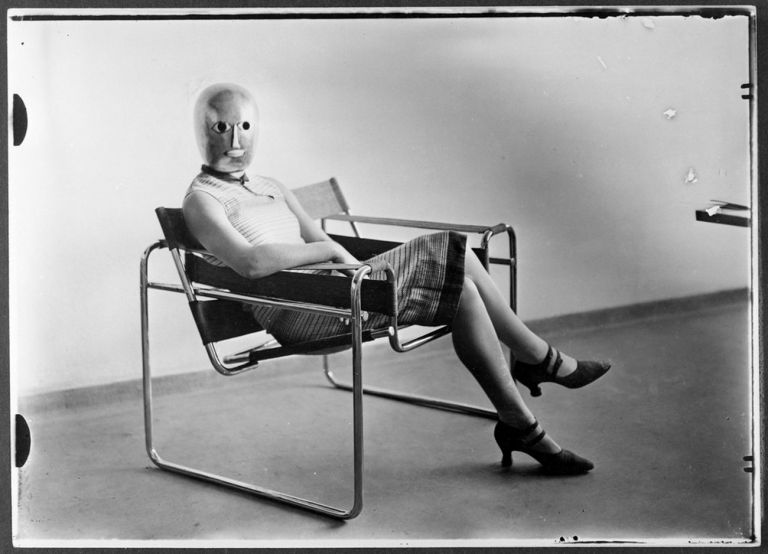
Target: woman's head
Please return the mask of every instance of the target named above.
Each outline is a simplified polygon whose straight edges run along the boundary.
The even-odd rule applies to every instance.
[[[254,99],[246,89],[234,84],[224,83],[210,86],[203,90],[196,102],[194,112],[194,123],[197,142],[201,154],[207,165],[218,171],[229,173],[241,173],[251,164],[257,136],[258,112]]]

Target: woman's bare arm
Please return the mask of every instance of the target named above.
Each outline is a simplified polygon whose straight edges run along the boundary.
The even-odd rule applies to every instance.
[[[272,181],[276,184],[283,194],[287,204],[299,221],[302,237],[307,243],[311,243],[323,241],[334,241],[325,232],[317,222],[308,215],[295,196],[292,191],[277,181]],[[357,259],[339,244],[335,243],[336,247],[339,252],[339,257],[334,260],[341,263],[352,264],[356,264],[361,263]],[[353,273],[349,271],[343,271],[349,275]]]
[[[344,263],[357,263],[345,249],[326,236],[305,244],[275,244],[252,245],[231,225],[222,206],[216,199],[202,192],[193,192],[186,197],[183,204],[183,211],[187,225],[192,233],[209,252],[243,276],[250,278],[259,278],[286,269],[307,264],[329,261]],[[319,236],[310,231],[312,237]]]

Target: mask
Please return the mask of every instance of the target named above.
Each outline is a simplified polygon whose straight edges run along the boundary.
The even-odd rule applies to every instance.
[[[258,111],[254,100],[247,90],[235,84],[218,84],[206,88],[200,95],[196,103],[194,117],[197,142],[201,154],[207,165],[220,172],[235,174],[241,174],[251,164],[257,135]]]

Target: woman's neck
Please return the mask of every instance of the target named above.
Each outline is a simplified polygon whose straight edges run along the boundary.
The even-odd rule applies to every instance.
[[[245,173],[245,170],[228,173],[219,171],[207,165],[202,165],[202,171],[208,174],[223,180],[238,181],[242,183],[249,180]]]

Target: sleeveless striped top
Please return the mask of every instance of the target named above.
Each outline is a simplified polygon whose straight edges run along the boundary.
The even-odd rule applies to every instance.
[[[188,188],[186,195],[196,192],[203,192],[215,198],[223,207],[228,219],[235,229],[252,245],[268,243],[304,243],[298,220],[288,206],[280,188],[273,179],[257,176],[240,180],[224,176],[220,177],[204,171],[196,176]],[[225,266],[223,262],[212,256],[206,254],[205,259],[214,265]]]

